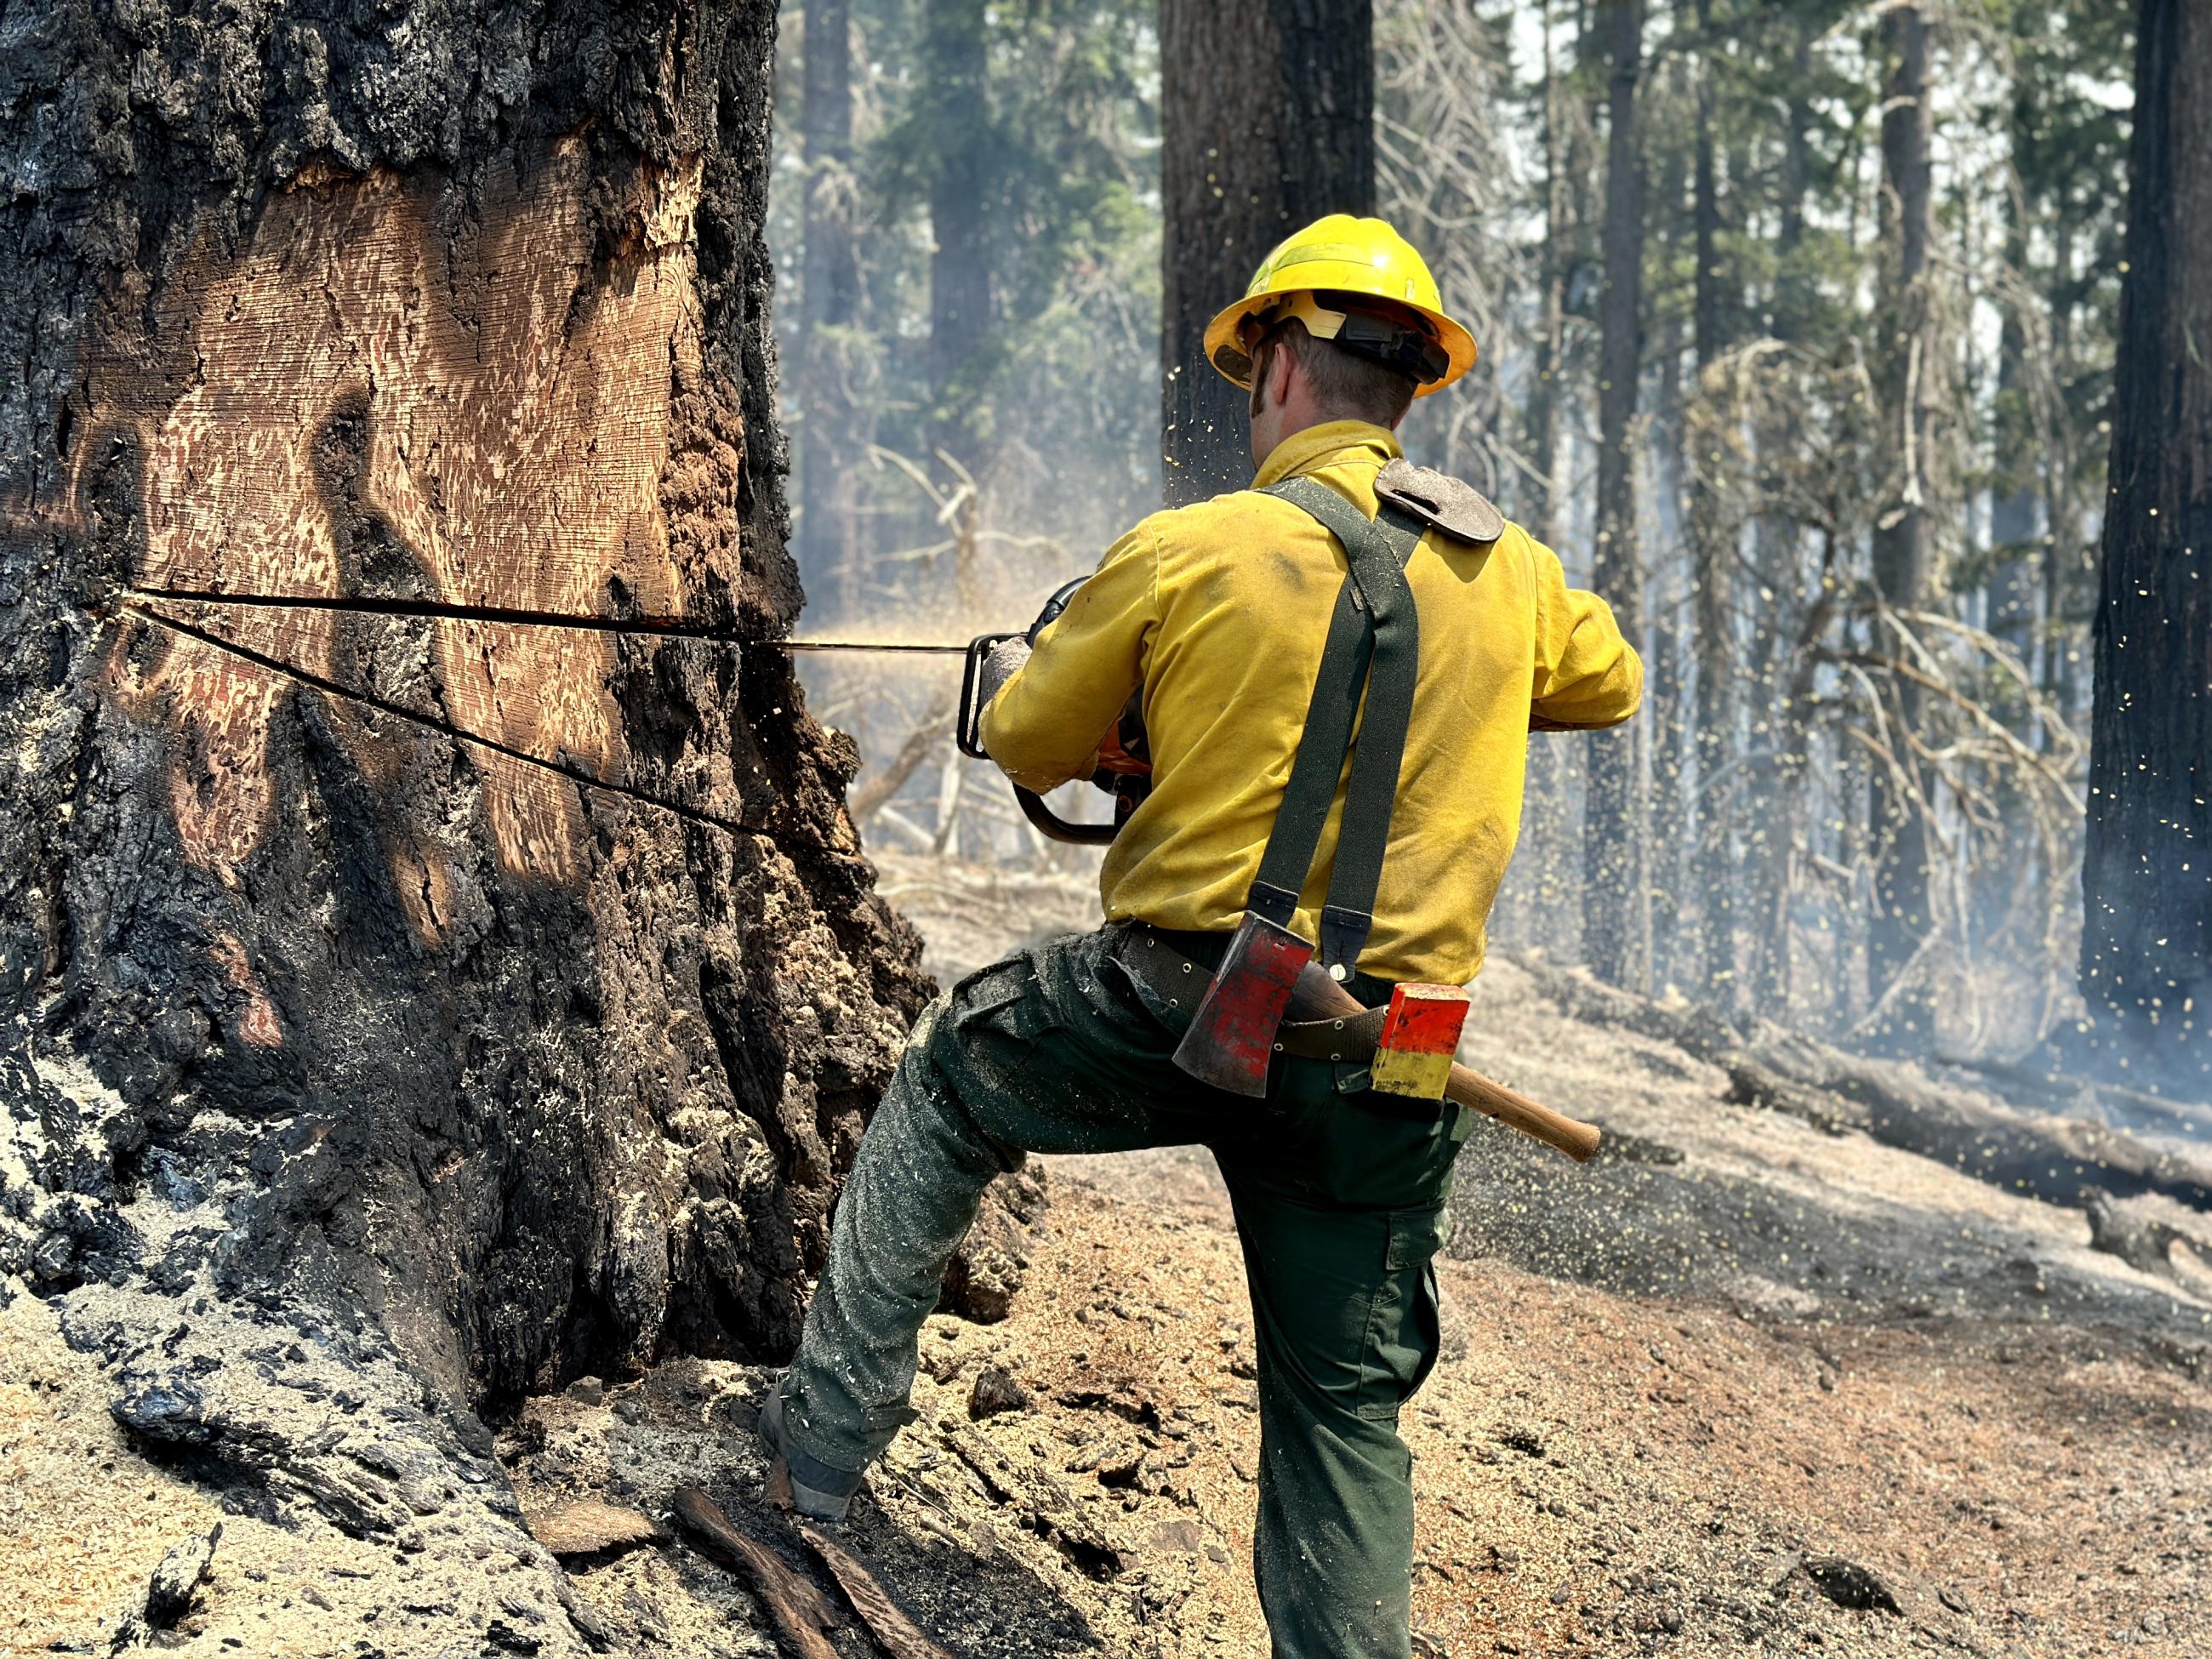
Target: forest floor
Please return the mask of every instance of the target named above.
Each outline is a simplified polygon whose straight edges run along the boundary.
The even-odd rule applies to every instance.
[[[1766,1653],[2191,1656],[2212,1649],[2212,1271],[2178,1244],[2169,1272],[2142,1271],[2092,1249],[2081,1212],[2013,1195],[1925,1158],[1728,1102],[1723,1074],[1670,1044],[1562,1014],[1525,966],[1498,959],[1480,981],[1464,1057],[1530,1094],[1607,1127],[1610,1151],[1581,1170],[1483,1124],[1462,1156],[1444,1288],[1445,1356],[1405,1419],[1421,1510],[1413,1599],[1421,1655]],[[1050,1201],[1011,1317],[989,1327],[939,1316],[926,1331],[916,1408],[843,1534],[923,1624],[957,1655],[1258,1656],[1267,1646],[1249,1571],[1257,1436],[1249,1317],[1225,1199],[1206,1154],[1191,1150],[1049,1163]],[[804,1561],[781,1520],[753,1504],[761,1468],[750,1430],[768,1371],[686,1360],[529,1402],[500,1443],[526,1512],[586,1498],[638,1509],[663,1524],[663,1540],[570,1560],[574,1585],[620,1652],[714,1656],[775,1653],[739,1582],[679,1538],[665,1511],[676,1486],[705,1486],[740,1528]],[[43,1304],[20,1295],[0,1317],[0,1652],[99,1651],[165,1548],[215,1517],[191,1483],[140,1459],[111,1419],[99,1363],[64,1346]],[[198,1607],[167,1639],[183,1652],[386,1656],[538,1650],[520,1616],[504,1648],[453,1643],[402,1555],[229,1518]],[[884,887],[922,931],[940,977],[988,960],[1025,937],[1087,925],[1096,900],[1081,878],[1023,878],[885,857]],[[875,1651],[855,1624],[835,1638],[854,1656]]]

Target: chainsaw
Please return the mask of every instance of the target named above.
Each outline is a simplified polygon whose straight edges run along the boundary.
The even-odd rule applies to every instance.
[[[1097,767],[1088,781],[1110,797],[1115,806],[1111,823],[1076,823],[1060,817],[1037,793],[1013,784],[1017,801],[1026,819],[1045,837],[1072,844],[1100,845],[1109,843],[1152,788],[1152,770],[1139,695],[1133,692],[1111,729],[1101,738]],[[1035,622],[1025,631],[981,635],[967,646],[956,728],[958,751],[974,759],[989,759],[981,742],[981,726],[986,704],[981,681],[983,664],[999,646],[1019,637],[1034,645],[1043,629],[1057,618],[1086,579],[1078,576],[1053,592]]]
[[[1079,846],[1109,844],[1151,789],[1152,770],[1142,716],[1140,695],[1133,693],[1112,730],[1102,736],[1096,769],[1088,781],[1112,798],[1115,811],[1109,823],[1074,822],[1059,817],[1036,792],[1012,785],[1017,802],[1027,821],[1048,839]],[[1059,617],[1087,577],[1077,577],[1055,588],[1036,619],[1026,629],[981,635],[964,645],[803,638],[777,642],[787,651],[964,655],[955,734],[958,752],[972,759],[989,761],[980,732],[988,701],[982,690],[982,666],[997,647],[1018,638],[1034,644],[1044,628]]]

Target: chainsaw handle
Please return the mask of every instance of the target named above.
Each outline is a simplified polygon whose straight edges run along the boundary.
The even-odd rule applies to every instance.
[[[958,751],[972,759],[990,760],[981,738],[981,721],[986,706],[981,690],[981,666],[996,648],[1011,640],[1028,637],[1030,630],[982,635],[971,641],[965,655],[955,734]],[[1048,839],[1075,845],[1105,845],[1114,839],[1118,823],[1079,823],[1059,817],[1037,793],[1014,783],[1015,799],[1027,821]],[[1064,603],[1065,589],[1054,596],[1055,603]]]
[[[1073,823],[1058,817],[1038,793],[1017,784],[1012,786],[1018,804],[1028,821],[1049,839],[1076,845],[1106,845],[1114,841],[1119,824]]]
[[[981,669],[996,647],[1010,641],[1024,637],[1024,632],[1018,631],[981,635],[969,641],[964,659],[955,734],[957,748],[963,756],[984,761],[990,758],[981,744],[980,728],[986,702],[981,694]]]

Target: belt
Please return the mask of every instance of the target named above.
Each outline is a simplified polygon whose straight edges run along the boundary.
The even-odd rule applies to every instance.
[[[1186,1024],[1231,937],[1226,933],[1181,932],[1133,921],[1116,943],[1115,957],[1161,1000],[1181,1011]],[[1312,1021],[1285,1021],[1277,1028],[1275,1051],[1302,1058],[1365,1065],[1372,1060],[1387,1015],[1388,983],[1357,975],[1346,987],[1363,1001],[1381,1000],[1385,1006],[1370,1007],[1362,1014]]]

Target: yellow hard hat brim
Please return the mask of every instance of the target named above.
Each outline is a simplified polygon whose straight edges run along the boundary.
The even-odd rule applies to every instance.
[[[1478,348],[1473,335],[1462,325],[1442,312],[1412,300],[1372,294],[1373,272],[1363,264],[1331,261],[1306,261],[1298,264],[1299,286],[1249,295],[1224,308],[1211,320],[1203,340],[1207,362],[1233,384],[1249,390],[1249,366],[1241,376],[1227,365],[1244,358],[1239,331],[1247,319],[1277,307],[1287,295],[1294,292],[1343,291],[1414,313],[1430,323],[1448,360],[1448,369],[1439,380],[1416,386],[1417,398],[1441,391],[1464,374],[1477,362]]]

